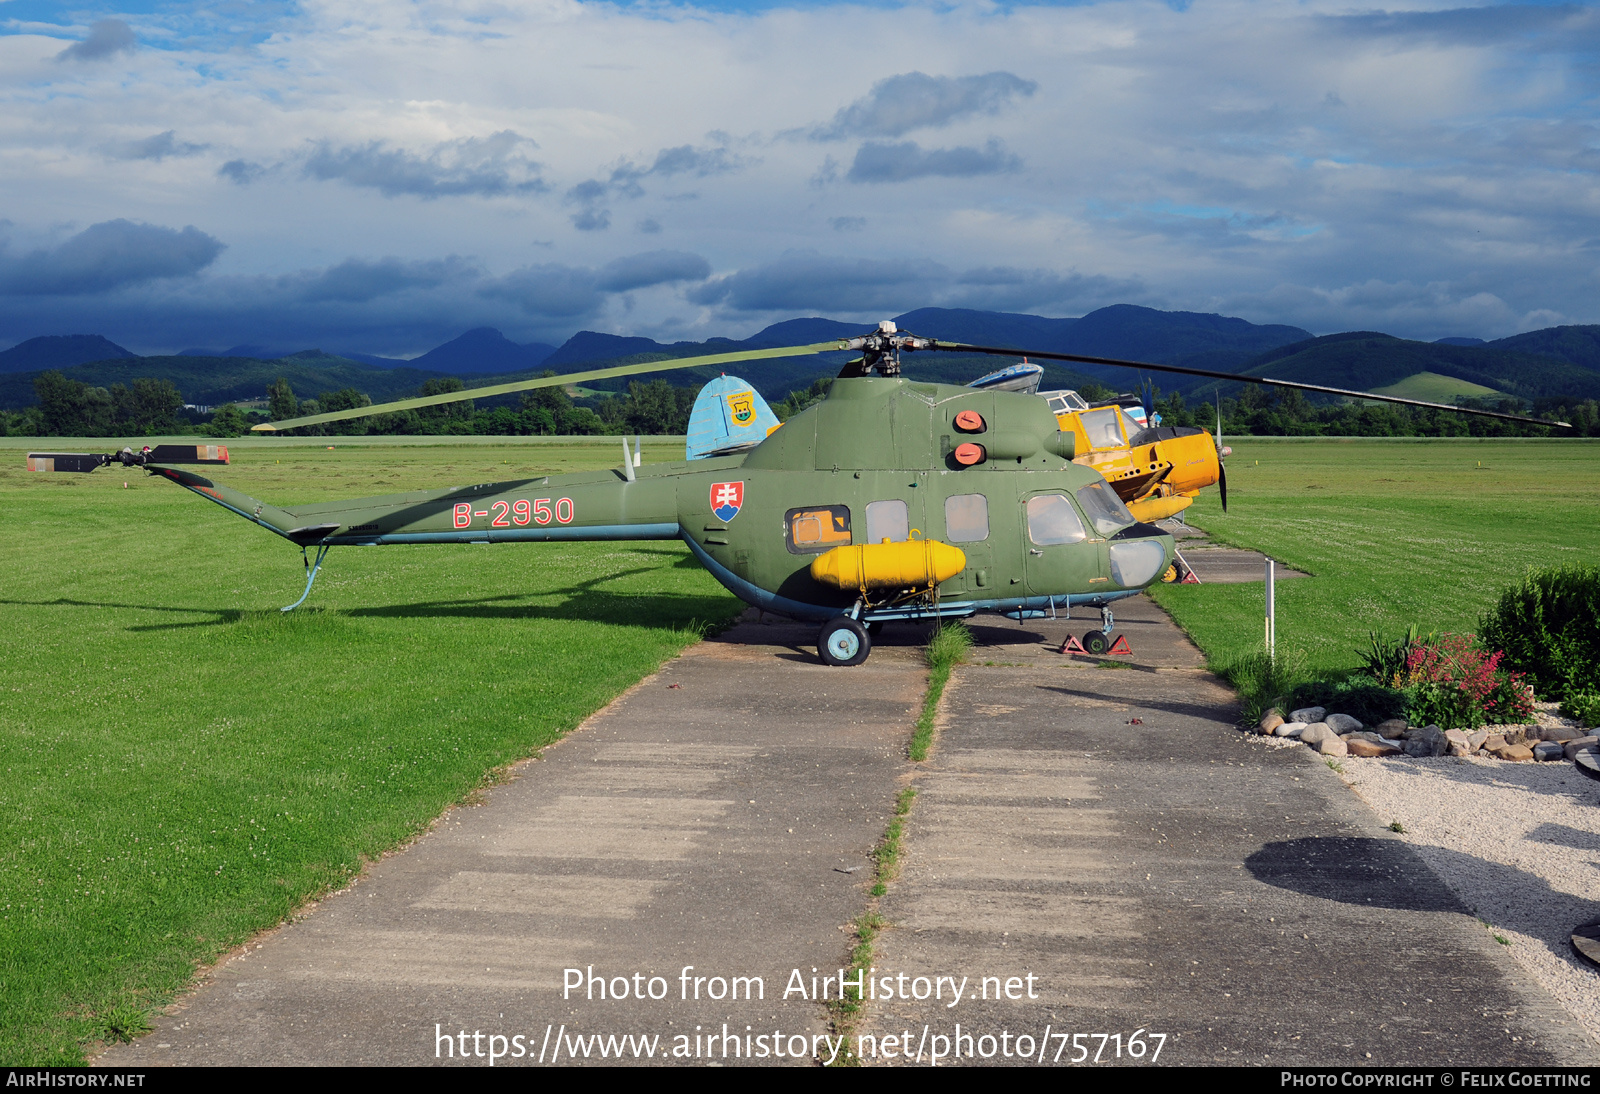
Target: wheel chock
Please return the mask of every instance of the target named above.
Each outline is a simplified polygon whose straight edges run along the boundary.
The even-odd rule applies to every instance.
[[[1076,636],[1069,635],[1057,652],[1061,654],[1078,653],[1087,655],[1087,652],[1081,644]]]
[[[1125,636],[1119,634],[1110,648],[1107,652],[1111,655],[1133,656],[1133,652],[1127,641]]]
[[[1192,569],[1185,567],[1185,576],[1177,583],[1182,584],[1202,584]]]

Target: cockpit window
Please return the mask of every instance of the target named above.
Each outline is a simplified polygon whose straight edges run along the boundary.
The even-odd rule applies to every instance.
[[[1131,414],[1125,408],[1122,413],[1124,428],[1128,437],[1131,438],[1146,427]]]
[[[1041,546],[1084,541],[1086,535],[1082,522],[1071,502],[1064,494],[1041,495],[1028,499],[1026,506],[1029,536],[1034,544]]]
[[[1118,421],[1121,412],[1119,407],[1105,407],[1099,409],[1083,412],[1079,419],[1088,438],[1090,447],[1095,449],[1123,447],[1125,443]]]
[[[1101,481],[1082,488],[1077,492],[1078,500],[1099,534],[1108,537],[1137,522],[1120,499],[1105,482]]]

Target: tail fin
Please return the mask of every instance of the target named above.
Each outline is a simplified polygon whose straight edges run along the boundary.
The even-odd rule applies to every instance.
[[[781,424],[760,394],[747,381],[723,374],[703,387],[692,409],[689,421],[686,458],[690,460],[735,453],[754,447]]]

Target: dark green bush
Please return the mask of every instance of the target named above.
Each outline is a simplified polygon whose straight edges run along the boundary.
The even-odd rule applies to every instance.
[[[1479,637],[1486,648],[1505,651],[1505,667],[1524,673],[1542,699],[1552,700],[1585,691],[1600,691],[1600,567],[1580,565],[1531,570],[1520,584],[1503,593],[1497,605],[1480,619]]]
[[[1347,714],[1370,726],[1405,714],[1408,698],[1405,692],[1376,683],[1358,675],[1348,680],[1337,681],[1327,680],[1301,684],[1292,691],[1289,710],[1311,706],[1322,706],[1331,713]]]

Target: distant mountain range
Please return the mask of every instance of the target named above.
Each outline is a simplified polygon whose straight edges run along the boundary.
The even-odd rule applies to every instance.
[[[944,341],[1185,365],[1366,390],[1388,387],[1421,373],[1528,397],[1600,397],[1600,326],[1555,327],[1492,341],[1453,337],[1426,344],[1368,331],[1313,337],[1303,329],[1202,313],[1165,311],[1117,304],[1076,319],[958,309],[923,308],[895,318],[899,328]],[[514,343],[492,328],[477,328],[412,360],[308,350],[285,354],[262,347],[239,346],[215,353],[193,350],[170,356],[140,357],[96,334],[34,338],[0,353],[0,407],[15,409],[35,402],[31,383],[38,372],[55,368],[84,383],[106,385],[145,376],[170,379],[191,403],[213,404],[260,396],[282,375],[302,398],[353,386],[380,402],[415,392],[426,379],[457,375],[470,387],[530,377],[547,368],[566,374],[610,365],[821,342],[866,333],[869,327],[812,316],[779,322],[742,341],[722,338],[665,344],[646,338],[581,331],[560,346]],[[833,353],[730,365],[773,400],[836,371],[851,354]],[[924,352],[910,356],[907,369],[919,379],[962,384],[1001,364],[1002,358]],[[1078,387],[1093,380],[1127,391],[1138,383],[1124,368],[1045,363],[1045,387]],[[617,391],[633,380],[661,377],[680,385],[704,382],[724,369],[700,367],[589,385]],[[1153,378],[1165,391],[1211,389],[1215,382],[1160,373]]]

